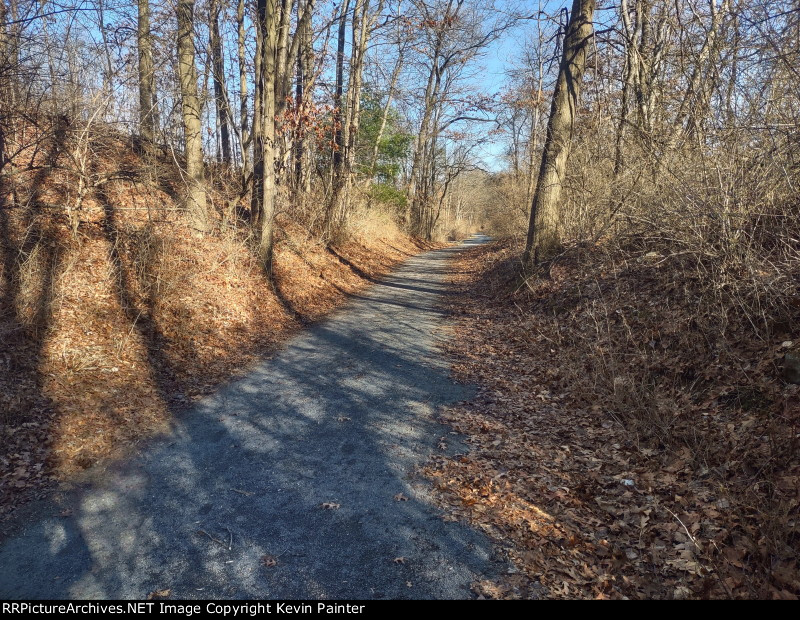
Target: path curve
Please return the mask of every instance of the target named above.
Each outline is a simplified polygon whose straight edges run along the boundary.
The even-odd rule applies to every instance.
[[[476,236],[460,246],[421,254],[350,302],[329,319],[297,335],[284,348],[243,379],[227,385],[180,418],[172,435],[154,442],[139,455],[93,475],[93,481],[26,508],[24,519],[0,545],[0,598],[141,598],[156,590],[171,589],[171,598],[310,598],[315,599],[468,598],[472,581],[503,569],[485,536],[462,523],[446,522],[431,500],[429,484],[414,472],[446,438],[451,451],[459,449],[454,437],[433,419],[437,406],[470,397],[469,389],[451,382],[448,365],[436,348],[440,296],[446,293],[444,278],[455,251],[484,240]]]

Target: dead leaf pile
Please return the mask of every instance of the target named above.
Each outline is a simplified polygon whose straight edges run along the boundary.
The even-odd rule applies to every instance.
[[[466,455],[434,458],[427,469],[443,501],[458,515],[478,525],[506,549],[515,569],[500,581],[476,584],[477,593],[487,598],[594,598],[796,598],[800,593],[798,520],[800,399],[797,386],[784,383],[778,366],[780,343],[790,336],[776,328],[769,343],[753,337],[744,321],[729,320],[723,332],[692,281],[672,264],[619,263],[587,251],[553,267],[551,275],[515,292],[518,249],[504,242],[463,252],[455,269],[455,282],[463,294],[450,297],[449,310],[456,320],[449,346],[457,379],[481,386],[474,401],[445,410],[444,420],[466,436],[473,449]]]

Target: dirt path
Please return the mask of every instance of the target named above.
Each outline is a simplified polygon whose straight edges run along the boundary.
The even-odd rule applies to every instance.
[[[437,304],[445,289],[443,278],[457,247],[419,255],[326,321],[295,337],[284,350],[263,363],[248,376],[200,403],[177,423],[173,434],[148,446],[138,457],[92,474],[87,482],[24,510],[16,527],[0,544],[0,598],[140,598],[155,590],[170,589],[172,598],[470,598],[470,585],[479,575],[490,576],[503,568],[483,535],[459,523],[446,522],[431,501],[428,483],[413,473],[445,439],[448,452],[459,451],[455,437],[432,419],[437,406],[469,397],[468,390],[451,382],[448,366],[437,350],[435,330],[442,320]]]

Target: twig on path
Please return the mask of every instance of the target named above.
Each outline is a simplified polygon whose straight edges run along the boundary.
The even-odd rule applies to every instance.
[[[225,547],[230,548],[224,541],[216,538],[211,535],[203,529],[198,529],[196,533],[205,535],[211,540]],[[232,533],[231,535],[231,544],[232,542]],[[230,530],[229,531],[230,534]]]
[[[680,524],[693,544],[694,544],[698,551],[702,551],[702,547],[698,544],[694,536],[690,532],[688,528],[678,516],[668,508],[665,505],[664,509],[671,514]]]

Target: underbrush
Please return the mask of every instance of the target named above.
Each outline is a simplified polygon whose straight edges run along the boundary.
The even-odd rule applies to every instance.
[[[455,219],[444,222],[435,232],[435,237],[437,240],[453,242],[464,240],[476,231],[476,227],[468,222]]]
[[[459,341],[453,347],[459,377],[483,386],[476,403],[448,412],[445,418],[469,435],[477,450],[457,460],[443,460],[430,467],[442,492],[460,511],[512,545],[510,554],[521,572],[498,583],[479,586],[485,596],[536,596],[542,583],[550,596],[676,598],[699,597],[796,598],[800,593],[798,513],[800,509],[800,388],[783,380],[783,357],[800,340],[799,263],[785,246],[773,254],[767,241],[738,255],[710,249],[701,253],[641,235],[631,235],[601,244],[575,244],[523,283],[518,277],[521,248],[511,240],[473,251],[461,265],[467,305],[451,307],[459,315]],[[778,239],[792,238],[789,226]]]

